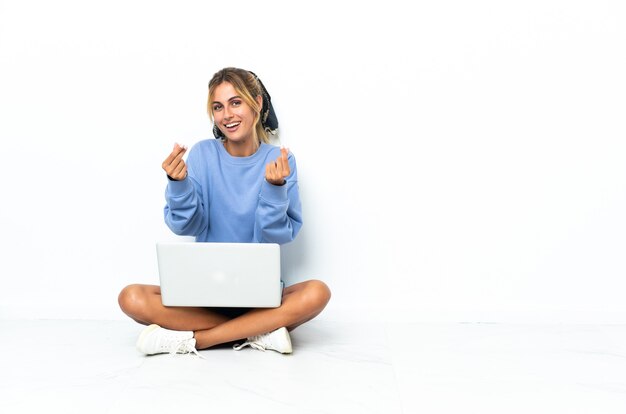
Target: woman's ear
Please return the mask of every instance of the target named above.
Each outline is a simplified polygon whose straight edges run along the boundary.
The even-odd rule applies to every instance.
[[[261,95],[258,95],[256,98],[257,104],[258,102],[260,113],[263,107],[263,99]]]

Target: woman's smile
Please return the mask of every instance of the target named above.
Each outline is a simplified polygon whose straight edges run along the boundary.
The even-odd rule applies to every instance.
[[[229,133],[232,133],[236,131],[241,123],[240,121],[238,122],[232,122],[224,125],[224,126]]]

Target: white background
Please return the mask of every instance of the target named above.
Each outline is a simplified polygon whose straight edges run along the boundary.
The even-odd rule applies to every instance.
[[[154,242],[176,239],[163,223],[165,177],[160,165],[175,141],[189,145],[213,135],[205,110],[208,80],[221,67],[236,66],[255,71],[267,86],[280,121],[282,140],[297,156],[305,223],[298,240],[283,249],[286,279],[290,282],[319,277],[330,285],[334,296],[323,317],[426,320],[516,320],[625,321],[626,229],[626,96],[625,9],[621,1],[475,1],[365,2],[162,1],[0,1],[0,124],[2,180],[0,226],[0,318],[124,318],[117,306],[118,290],[130,283],[158,283]]]

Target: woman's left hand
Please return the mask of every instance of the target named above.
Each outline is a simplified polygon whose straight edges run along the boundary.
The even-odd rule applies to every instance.
[[[281,156],[277,158],[274,162],[270,162],[266,167],[265,179],[271,184],[281,186],[285,184],[286,182],[285,178],[290,175],[290,169],[288,161],[288,156],[289,150],[286,148],[281,148]]]

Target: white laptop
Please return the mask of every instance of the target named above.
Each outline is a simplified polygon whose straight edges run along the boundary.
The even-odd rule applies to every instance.
[[[280,306],[282,297],[282,283],[280,279],[280,248],[278,244],[255,243],[224,243],[178,242],[176,243],[157,243],[157,254],[162,300],[163,305],[170,306],[271,308]]]

